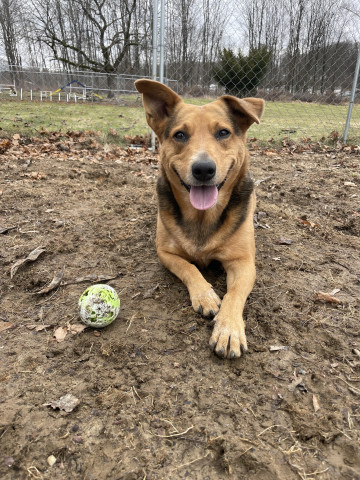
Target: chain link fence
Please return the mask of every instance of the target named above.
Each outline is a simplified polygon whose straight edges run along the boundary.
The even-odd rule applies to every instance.
[[[80,70],[67,66],[67,71],[47,68],[0,67],[0,100],[12,100],[54,102],[120,103],[123,96],[137,94],[133,85],[136,79],[146,77],[159,79],[190,101],[201,104],[223,94],[231,94],[239,97],[254,96],[263,98],[268,102],[261,126],[252,127],[250,134],[263,140],[278,141],[286,137],[297,140],[303,139],[342,138],[345,130],[351,141],[360,142],[360,91],[359,70],[360,56],[359,35],[360,19],[350,13],[346,15],[327,0],[314,0],[310,2],[287,0],[252,0],[248,2],[231,1],[222,3],[214,0],[163,0],[159,5],[154,1],[153,17],[149,17],[143,30],[148,32],[146,36],[128,49],[127,59],[119,69],[123,73],[111,74]],[[158,17],[157,28],[150,43],[150,34],[154,17]],[[136,31],[141,32],[140,26],[136,25]]]

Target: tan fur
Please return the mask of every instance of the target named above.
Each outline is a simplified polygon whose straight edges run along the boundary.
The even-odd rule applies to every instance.
[[[214,316],[214,327],[210,342],[211,348],[220,356],[230,358],[239,357],[242,350],[247,350],[244,322],[242,316],[244,305],[255,281],[255,249],[253,219],[255,204],[255,194],[252,190],[252,183],[248,176],[248,152],[246,146],[246,131],[253,122],[259,123],[264,107],[263,100],[254,98],[240,99],[229,96],[224,96],[209,104],[202,106],[186,105],[175,92],[160,83],[144,79],[134,82],[138,91],[143,94],[143,101],[148,123],[158,136],[161,143],[160,176],[158,187],[159,199],[156,245],[160,261],[187,286],[194,310],[206,316]],[[193,183],[192,166],[204,154],[216,163],[216,173],[213,181],[219,188],[216,204],[206,210],[198,210],[190,203],[188,186]],[[212,260],[220,260],[227,274],[227,292],[222,301],[194,264],[204,268]],[[174,136],[178,132],[186,132],[187,141],[178,141]],[[228,138],[221,138],[219,132],[229,132]]]

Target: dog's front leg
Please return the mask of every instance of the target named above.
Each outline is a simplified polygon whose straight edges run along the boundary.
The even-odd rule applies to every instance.
[[[255,281],[256,273],[253,255],[247,257],[222,263],[227,273],[227,292],[222,301],[221,307],[219,312],[214,319],[215,323],[212,335],[210,339],[210,346],[219,356],[227,358],[235,358],[241,356],[241,350],[247,351],[247,343],[243,318],[243,311],[246,300],[252,289]]]
[[[210,283],[206,281],[196,266],[191,263],[179,255],[167,251],[160,248],[158,248],[158,255],[161,263],[182,281],[188,289],[192,305],[195,311],[206,317],[213,317],[218,313],[221,302],[220,299],[213,289]]]

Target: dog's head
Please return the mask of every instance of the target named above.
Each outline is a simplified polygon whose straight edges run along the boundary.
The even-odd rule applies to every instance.
[[[173,188],[176,197],[181,197],[185,205],[189,202],[196,210],[206,210],[218,203],[226,205],[231,191],[241,172],[247,170],[246,132],[253,122],[259,123],[264,110],[264,100],[256,98],[239,99],[232,96],[225,95],[210,103],[202,106],[185,104],[179,96],[169,88],[159,82],[143,79],[135,82],[136,89],[142,94],[147,121],[158,137],[161,143],[161,159],[162,167]]]

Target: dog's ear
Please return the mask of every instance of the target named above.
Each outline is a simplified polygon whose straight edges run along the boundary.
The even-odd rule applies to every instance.
[[[146,115],[147,122],[162,142],[165,127],[168,119],[174,111],[176,106],[182,101],[179,95],[166,86],[159,82],[146,79],[135,80],[135,88],[142,94],[144,107]]]
[[[240,99],[233,96],[225,95],[220,97],[227,105],[234,117],[237,124],[241,130],[245,131],[255,122],[259,125],[261,116],[263,115],[265,104],[264,100],[257,98],[248,98]]]

